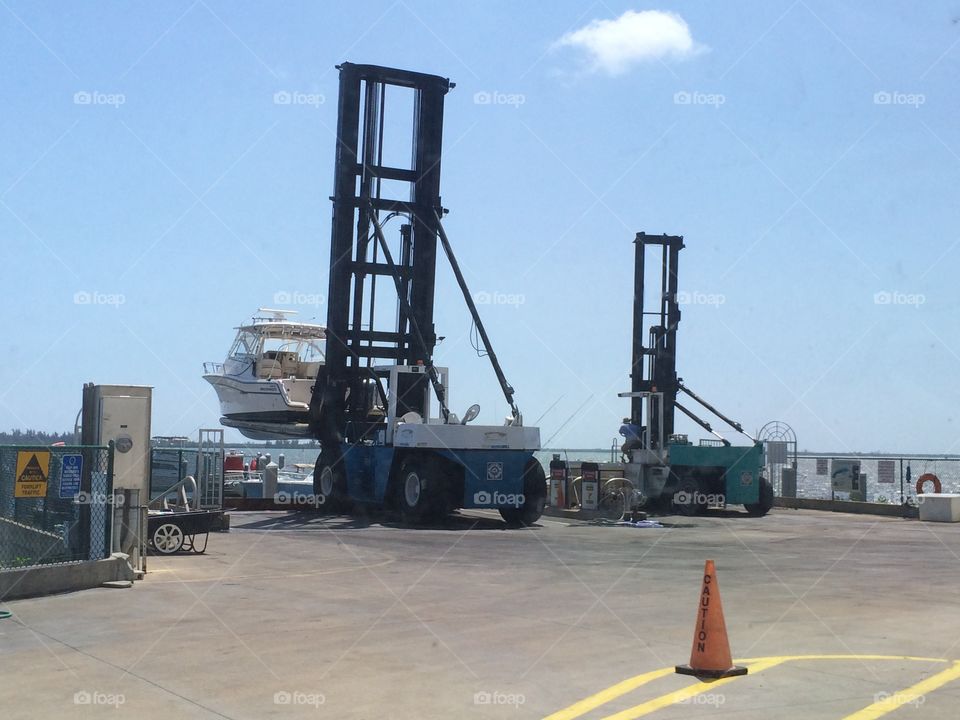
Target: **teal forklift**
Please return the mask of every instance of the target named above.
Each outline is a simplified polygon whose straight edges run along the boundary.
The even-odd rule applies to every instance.
[[[618,395],[631,401],[631,417],[625,418],[619,433],[623,436],[624,476],[633,487],[632,508],[660,514],[697,515],[709,509],[740,505],[752,516],[764,516],[773,505],[773,487],[763,473],[765,463],[763,444],[745,432],[740,423],[729,418],[684,385],[676,370],[677,348],[677,331],[681,316],[678,300],[678,258],[684,245],[682,236],[653,236],[640,232],[635,239],[635,284],[634,291],[631,390]],[[750,440],[749,444],[736,446],[715,431],[711,425],[677,400],[681,393]],[[675,411],[679,411],[715,437],[692,443],[686,434],[675,433]],[[658,272],[660,292],[652,309],[644,306],[649,255],[659,256],[659,266],[650,262],[649,269]]]

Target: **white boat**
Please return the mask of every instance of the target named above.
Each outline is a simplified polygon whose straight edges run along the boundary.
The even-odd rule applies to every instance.
[[[324,362],[325,326],[291,320],[294,311],[260,308],[251,323],[238,327],[236,337],[226,359],[221,363],[204,363],[204,378],[214,387],[219,399],[222,425],[237,429],[249,439],[262,440],[309,436],[308,412],[313,386]]]

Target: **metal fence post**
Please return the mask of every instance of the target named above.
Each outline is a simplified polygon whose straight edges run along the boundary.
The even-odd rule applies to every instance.
[[[113,501],[114,459],[115,442],[111,439],[108,444],[107,466],[106,479],[105,500],[109,498],[110,504],[110,511],[104,532],[104,550],[103,557],[107,557],[111,554],[113,525],[115,505]]]

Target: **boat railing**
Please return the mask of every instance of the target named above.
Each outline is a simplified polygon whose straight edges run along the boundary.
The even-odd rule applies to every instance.
[[[213,362],[203,362],[203,369],[205,374],[224,374],[224,367],[223,363]]]
[[[244,481],[257,481],[262,480],[261,473],[255,470],[229,470],[225,472],[224,479],[225,484],[233,484]]]
[[[229,470],[224,473],[224,485],[234,485],[246,481],[263,482],[263,472],[256,470]],[[281,469],[278,474],[278,479],[282,481],[304,481],[309,479],[312,474],[312,469],[305,472],[301,472]]]

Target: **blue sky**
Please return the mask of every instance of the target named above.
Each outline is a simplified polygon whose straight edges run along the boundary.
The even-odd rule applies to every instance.
[[[154,385],[154,434],[192,434],[218,421],[216,395],[200,377],[202,361],[223,359],[236,325],[283,292],[304,300],[300,317],[325,319],[338,61],[374,63],[441,74],[458,83],[447,99],[442,190],[450,235],[473,290],[496,300],[480,308],[528,424],[539,418],[544,441],[555,447],[608,446],[628,408],[615,394],[628,388],[633,235],[639,230],[685,235],[680,284],[684,299],[679,368],[688,385],[752,429],[777,418],[795,427],[802,449],[960,452],[960,328],[958,318],[960,127],[957,123],[960,13],[954,3],[696,2],[554,2],[542,8],[503,2],[226,3],[209,0],[139,4],[0,1],[0,6],[0,137],[0,234],[5,260],[5,362],[0,365],[0,427],[71,428],[84,381]],[[507,410],[488,364],[470,349],[468,316],[449,271],[441,265],[437,293],[438,363],[451,367],[453,409],[481,403],[481,421],[500,422]]]

